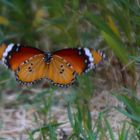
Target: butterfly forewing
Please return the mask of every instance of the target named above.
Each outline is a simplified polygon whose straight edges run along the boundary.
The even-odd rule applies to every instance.
[[[72,83],[75,78],[75,73],[72,67],[64,60],[61,57],[57,56],[54,55],[50,60],[49,62],[45,62],[45,58],[44,54],[38,54],[40,55],[35,55],[35,56],[30,58],[29,60],[24,62],[20,65],[16,71],[16,73],[17,79],[23,83],[33,83],[35,81],[39,80],[43,78],[46,78],[50,80],[55,84],[62,85],[68,85]]]
[[[81,74],[84,69],[85,69],[86,65],[84,62],[86,58],[85,55],[82,55],[83,52],[81,52],[77,49],[71,48],[67,49],[65,49],[54,52],[54,54],[61,57],[71,64],[75,70],[78,74]]]
[[[64,49],[54,52],[55,55],[59,56],[71,64],[76,72],[76,73],[80,75],[80,74],[84,72],[88,72],[90,70],[95,68],[95,65],[99,64],[105,57],[105,56],[101,51],[97,51],[93,49],[85,48],[66,48],[68,49]]]

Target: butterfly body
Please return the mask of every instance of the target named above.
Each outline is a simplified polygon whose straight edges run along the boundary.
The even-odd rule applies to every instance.
[[[47,51],[48,52],[43,53],[45,54],[45,62],[49,63],[52,57],[52,54],[51,53]]]
[[[59,50],[54,52],[55,53],[45,52],[39,49],[27,46],[25,46],[18,44],[14,44],[10,43],[12,44],[1,44],[0,49],[0,60],[10,69],[15,72],[16,77],[19,82],[23,84],[31,84],[41,79],[45,78],[51,81],[54,85],[58,85],[62,87],[64,86],[66,87],[70,85],[74,82],[76,75],[80,75],[82,73],[87,72],[92,69],[94,69],[96,64],[100,63],[104,58],[105,56],[102,52],[96,51],[92,49],[86,48],[71,48]]]

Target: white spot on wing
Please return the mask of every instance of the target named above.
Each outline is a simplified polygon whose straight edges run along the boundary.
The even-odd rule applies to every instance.
[[[13,49],[14,44],[12,43],[10,44],[9,44],[3,54],[3,58],[2,59],[3,63],[8,62],[6,61],[6,57],[7,57],[9,52]]]
[[[3,57],[7,57],[8,54],[12,49],[14,45],[13,43],[12,43],[8,45],[4,53],[3,52]]]
[[[19,47],[20,45],[18,42],[17,46]]]
[[[90,62],[93,62],[93,58],[91,53],[89,49],[88,48],[84,48],[85,53],[88,57]]]
[[[88,70],[89,69],[95,68],[94,67],[94,63],[93,65],[94,59],[89,49],[88,48],[84,48],[85,54],[88,58],[90,63],[89,62],[87,72]]]
[[[103,59],[107,58],[106,57],[105,53],[104,55],[103,53]]]

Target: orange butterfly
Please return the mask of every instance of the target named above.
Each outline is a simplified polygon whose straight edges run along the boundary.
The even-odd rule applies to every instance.
[[[10,69],[15,72],[16,78],[19,82],[19,83],[26,84],[32,84],[37,81],[45,78],[49,80],[55,85],[61,86],[62,87],[66,87],[70,85],[75,81],[76,75],[79,75],[84,72],[88,72],[90,70],[95,68],[95,65],[99,64],[105,57],[105,53],[104,55],[101,51],[96,51],[92,49],[86,48],[72,48],[64,49],[57,51],[53,53],[47,52],[45,52],[36,48],[25,46],[18,44],[12,44],[14,43],[8,44],[8,45],[4,43],[0,45],[0,60]]]

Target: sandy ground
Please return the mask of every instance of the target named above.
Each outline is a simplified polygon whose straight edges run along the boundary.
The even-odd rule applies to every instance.
[[[17,108],[5,109],[1,107],[0,110],[0,119],[1,125],[0,134],[0,138],[4,138],[8,140],[27,140],[28,138],[27,133],[34,128],[38,128],[38,124],[36,124],[35,119],[36,110],[34,108],[28,109],[24,109],[22,106],[22,105]],[[113,106],[122,106],[122,104],[118,102],[116,98],[111,95],[110,94],[108,91],[102,91],[98,96],[94,97],[93,98],[90,103],[90,110],[92,110],[91,115],[93,120],[93,124],[97,118],[100,111],[104,111],[106,107],[109,108],[110,108]],[[113,129],[116,134],[118,133],[118,129],[122,126],[122,122],[126,119],[124,116],[114,109],[111,109],[111,110],[108,115],[109,116],[108,118]],[[67,111],[65,107],[61,104],[57,106],[58,107],[54,106],[52,108],[52,116],[59,122],[68,122],[67,113]],[[61,135],[66,135],[66,136],[70,134],[72,130],[69,123],[64,123],[66,124],[61,125],[60,129],[58,130],[59,136],[63,133],[65,133]],[[14,99],[14,95],[11,95],[11,98],[9,95],[10,100]],[[39,135],[39,133],[36,133],[35,138],[37,139]],[[61,103],[62,101],[63,103],[63,99],[60,99],[60,96],[59,98]],[[59,96],[59,94],[56,94],[56,99],[58,95]],[[42,123],[40,119],[40,124]],[[61,137],[57,138],[60,139],[60,138]]]

